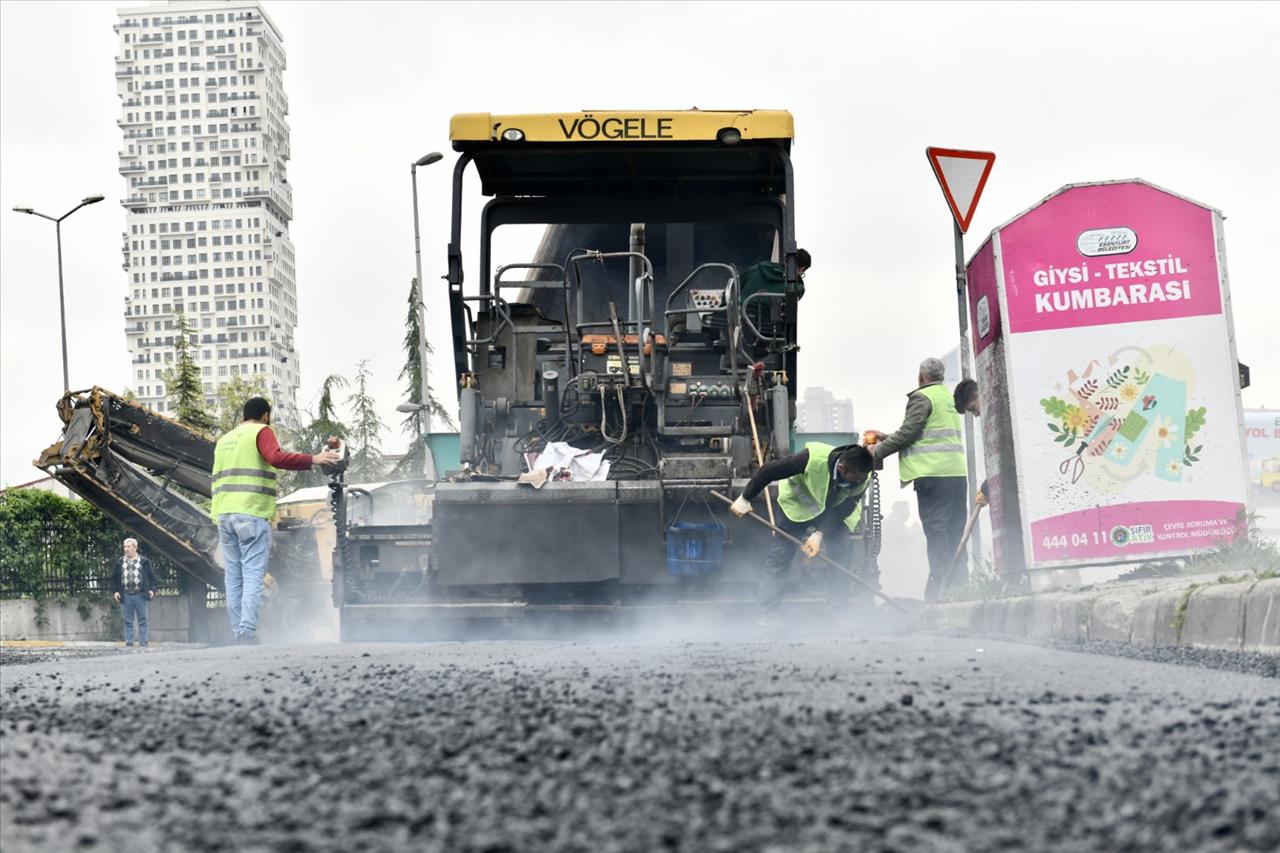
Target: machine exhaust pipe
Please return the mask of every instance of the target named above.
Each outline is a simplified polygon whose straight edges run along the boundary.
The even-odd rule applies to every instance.
[[[480,419],[481,395],[477,389],[468,387],[461,390],[459,399],[460,409],[459,417],[460,433],[459,440],[460,462],[469,463],[476,461],[477,453],[477,430]]]
[[[558,382],[558,372],[554,370],[546,370],[542,373],[543,387],[543,398],[546,409],[545,420],[549,428],[559,424],[561,416],[561,400]]]
[[[768,389],[768,394],[772,416],[771,431],[772,435],[771,439],[776,459],[790,454],[790,429],[789,398],[787,386],[780,383]]]
[[[629,257],[628,300],[627,321],[637,323],[642,317],[644,308],[641,287],[639,281],[644,274],[644,268],[639,257]],[[631,223],[629,234],[629,252],[643,254],[645,250],[645,231],[646,227],[644,223]],[[637,333],[642,332],[637,325]]]

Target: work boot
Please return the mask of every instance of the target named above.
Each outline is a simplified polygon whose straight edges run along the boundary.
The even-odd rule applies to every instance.
[[[260,644],[260,640],[255,633],[246,632],[238,635],[237,642],[240,645],[254,646]]]

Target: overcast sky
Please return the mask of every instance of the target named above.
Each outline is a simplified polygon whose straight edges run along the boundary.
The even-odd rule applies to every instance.
[[[1239,355],[1254,368],[1244,405],[1280,407],[1280,298],[1276,273],[1280,234],[1280,15],[1276,4],[905,4],[413,3],[269,2],[265,7],[286,37],[294,198],[303,408],[313,404],[320,379],[369,358],[386,421],[398,425],[401,321],[414,262],[408,162],[431,149],[449,153],[447,131],[452,113],[565,111],[589,108],[786,108],[796,115],[797,236],[815,257],[801,314],[801,384],[822,385],[854,400],[857,428],[896,428],[920,358],[949,351],[957,341],[949,214],[922,152],[927,145],[992,150],[999,156],[969,236],[970,253],[990,230],[1066,183],[1140,177],[1223,210]],[[130,383],[123,322],[126,276],[121,269],[124,181],[117,171],[121,137],[114,71],[116,3],[3,3],[0,13],[0,480],[10,485],[39,477],[29,461],[60,434],[54,405],[61,386],[53,225],[9,210],[20,204],[59,216],[88,194],[108,197],[64,223],[71,385],[121,388]],[[448,349],[443,274],[448,212],[448,167],[442,163],[420,174],[430,333],[442,354]],[[451,384],[443,357],[433,382]],[[401,449],[398,432],[384,442],[388,452]]]

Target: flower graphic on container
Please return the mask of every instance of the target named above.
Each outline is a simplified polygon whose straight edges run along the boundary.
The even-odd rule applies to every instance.
[[[1039,401],[1053,441],[1070,455],[1061,458],[1057,469],[1073,483],[1081,482],[1107,491],[1123,487],[1146,472],[1165,482],[1182,482],[1188,470],[1199,464],[1204,446],[1194,440],[1207,421],[1206,407],[1188,407],[1194,375],[1184,358],[1171,348],[1126,346],[1119,349],[1105,361],[1094,357],[1082,371],[1067,370],[1066,382],[1055,387],[1063,396],[1050,395]],[[1116,357],[1125,350],[1138,353],[1138,358],[1125,361]]]
[[[1063,420],[1065,426],[1072,431],[1079,432],[1087,426],[1090,419],[1089,415],[1081,408],[1077,406],[1069,406],[1066,410]]]

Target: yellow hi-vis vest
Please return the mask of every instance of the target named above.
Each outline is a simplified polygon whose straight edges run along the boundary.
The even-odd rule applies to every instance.
[[[900,480],[904,483],[923,477],[965,477],[967,472],[962,430],[962,418],[955,408],[953,396],[941,383],[928,385],[917,390],[931,402],[932,410],[921,435],[914,443],[899,451],[899,464]]]
[[[822,443],[814,442],[804,445],[809,452],[809,460],[804,471],[782,481],[779,485],[778,502],[787,518],[794,522],[801,523],[814,519],[825,511],[827,495],[830,489],[832,473],[828,466],[828,460],[834,446]],[[869,477],[860,485],[838,490],[833,506],[848,500],[858,500],[871,482]]]
[[[256,445],[257,435],[266,425],[258,423],[245,422],[220,438],[215,446],[212,480],[212,501],[210,514],[215,521],[223,513],[240,513],[270,519],[274,517],[276,508],[276,473],[259,452]]]

